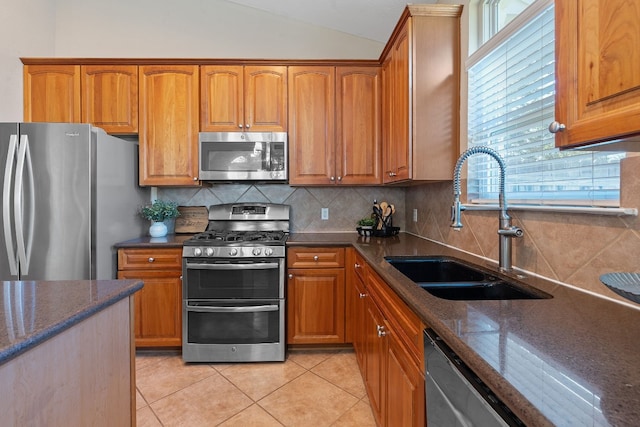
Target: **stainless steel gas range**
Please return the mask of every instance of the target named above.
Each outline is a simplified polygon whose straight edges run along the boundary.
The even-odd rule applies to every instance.
[[[289,230],[289,205],[254,203],[237,203],[233,204],[212,205],[209,210],[209,222],[207,230],[184,242],[183,251],[183,336],[182,355],[185,362],[232,362],[283,361],[285,357],[285,245]]]

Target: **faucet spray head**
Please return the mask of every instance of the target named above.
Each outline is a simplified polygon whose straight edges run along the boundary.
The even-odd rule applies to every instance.
[[[455,200],[451,208],[451,220],[452,222],[450,226],[456,231],[460,231],[463,226],[461,222],[461,213],[462,207],[458,196]]]

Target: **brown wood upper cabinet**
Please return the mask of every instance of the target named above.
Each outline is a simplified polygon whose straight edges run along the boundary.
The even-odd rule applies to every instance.
[[[199,88],[199,67],[188,65],[149,65],[139,67],[139,78],[140,90],[139,103],[140,185],[188,186],[199,185],[198,176]]]
[[[625,138],[640,134],[640,51],[638,47],[640,31],[640,5],[637,1],[623,0],[557,0],[555,4],[556,46],[556,90],[555,121],[566,128],[555,133],[556,147],[575,147]]]
[[[390,183],[409,181],[449,180],[458,154],[459,138],[460,16],[463,6],[437,4],[433,5],[411,5],[407,6],[382,54],[383,92],[382,111],[384,127],[383,140],[383,182]]]
[[[205,131],[220,131],[224,132],[241,130],[250,131],[264,131],[287,132],[287,66],[215,66],[201,66],[201,117],[200,130]]]
[[[24,70],[24,120],[30,122],[61,122],[88,123],[101,128],[111,134],[134,134],[138,132],[138,67],[126,65],[93,65],[89,66],[71,65],[25,65]]]
[[[381,183],[381,131],[380,110],[381,80],[379,67],[291,66],[289,70],[289,135],[290,171],[289,184],[294,185],[368,185]]]
[[[82,122],[92,124],[103,129],[110,134],[138,134],[138,67],[134,65],[93,65],[91,66],[81,66]]]
[[[72,122],[79,123],[81,119],[81,82],[79,65],[24,65],[23,70],[23,119],[27,122]]]

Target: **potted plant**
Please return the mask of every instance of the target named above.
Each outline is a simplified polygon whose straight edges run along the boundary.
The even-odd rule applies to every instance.
[[[165,224],[165,220],[173,219],[180,215],[177,202],[156,199],[150,205],[146,205],[141,208],[140,211],[141,216],[148,220],[153,221],[148,231],[152,237],[163,237],[167,235],[167,225]]]
[[[372,217],[364,217],[358,221],[358,225],[357,230],[360,235],[366,236],[370,236],[372,232],[373,228],[375,224],[375,219]]]

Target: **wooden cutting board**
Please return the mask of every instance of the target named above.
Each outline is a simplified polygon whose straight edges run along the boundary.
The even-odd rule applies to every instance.
[[[199,233],[205,231],[208,224],[208,209],[204,206],[179,206],[178,209],[180,214],[175,221],[175,233]]]

